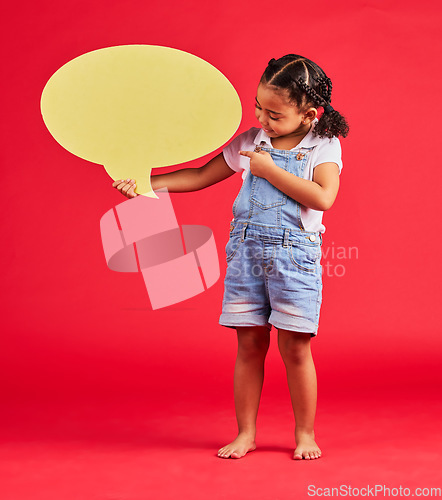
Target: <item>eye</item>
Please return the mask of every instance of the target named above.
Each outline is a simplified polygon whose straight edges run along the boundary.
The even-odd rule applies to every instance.
[[[274,118],[276,117],[269,116],[270,119],[274,121],[278,121],[280,119],[278,118]]]
[[[255,104],[255,108],[259,109],[259,110],[263,109],[256,103]]]

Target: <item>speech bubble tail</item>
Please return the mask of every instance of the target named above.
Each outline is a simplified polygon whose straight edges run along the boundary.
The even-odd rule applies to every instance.
[[[159,199],[159,198],[153,190],[143,193],[139,193],[140,195],[152,198]]]
[[[135,191],[137,194],[151,198],[159,199],[158,198],[158,197],[153,190],[151,184],[151,168],[150,170],[149,168],[147,177],[141,180],[141,182],[137,184],[137,189],[136,187]]]
[[[132,165],[129,169],[125,164],[117,163],[106,163],[104,167],[106,171],[113,180],[122,179],[134,179],[136,184],[135,192],[136,194],[152,198],[158,199],[158,196],[154,192],[151,185],[151,173],[152,167],[146,167],[145,165],[141,165],[135,162],[128,162]],[[137,174],[142,173],[142,176],[138,176]]]

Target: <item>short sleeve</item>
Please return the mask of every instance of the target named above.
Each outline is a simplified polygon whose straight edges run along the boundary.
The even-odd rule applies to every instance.
[[[237,172],[242,171],[243,169],[240,164],[240,156],[238,153],[241,149],[242,140],[241,135],[239,135],[223,149],[222,153],[227,164],[231,169]]]
[[[343,166],[342,161],[342,152],[340,142],[338,138],[334,137],[332,139],[321,142],[316,149],[316,154],[314,160],[313,168],[322,163],[326,163],[330,162],[338,164],[340,174]]]
[[[239,154],[239,150],[253,151],[255,146],[254,142],[258,129],[252,128],[247,131],[239,135],[228,144],[223,150],[223,155],[226,162],[231,169],[237,172],[243,172],[249,169],[250,165],[250,159]]]

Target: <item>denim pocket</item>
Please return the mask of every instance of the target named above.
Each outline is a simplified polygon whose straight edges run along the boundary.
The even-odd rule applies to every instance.
[[[289,251],[290,259],[293,265],[298,269],[304,272],[308,273],[313,274],[317,272],[319,268],[321,252],[321,246],[297,245],[290,245]]]
[[[235,235],[230,235],[230,237],[225,247],[226,257],[227,262],[229,262],[235,255],[237,251],[241,244],[241,235],[239,234],[233,234]]]

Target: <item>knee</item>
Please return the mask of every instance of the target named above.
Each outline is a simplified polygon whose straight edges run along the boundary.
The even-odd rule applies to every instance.
[[[269,349],[270,337],[268,330],[264,331],[256,331],[242,332],[238,334],[238,355],[244,360],[264,359]]]
[[[311,359],[310,338],[307,334],[300,334],[292,333],[294,334],[279,335],[278,345],[281,356],[285,364],[286,363],[300,365]]]

